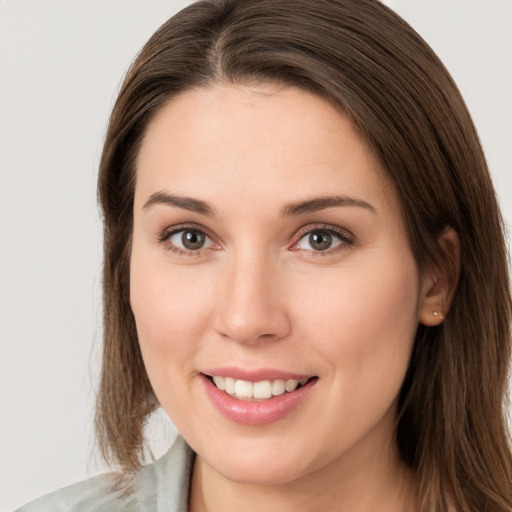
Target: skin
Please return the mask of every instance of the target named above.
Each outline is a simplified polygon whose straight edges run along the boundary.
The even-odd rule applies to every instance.
[[[191,511],[319,511],[414,510],[414,485],[398,457],[394,438],[397,398],[406,371],[418,322],[433,325],[440,322],[449,296],[443,276],[420,276],[409,246],[395,193],[363,140],[340,111],[318,97],[295,88],[261,84],[252,86],[225,85],[189,90],[175,98],[159,111],[147,129],[137,163],[131,272],[131,302],[147,373],[162,407],[197,454],[188,506]],[[279,421],[259,426],[241,425],[223,417],[208,399],[198,373],[201,369],[227,366],[255,369],[269,367],[318,377],[317,383],[301,405]],[[346,196],[361,202],[283,216],[284,205],[327,196]],[[208,234],[203,249],[178,251],[182,233],[165,238],[170,228],[185,224]],[[206,201],[215,213],[210,215],[157,201],[147,203],[157,192]],[[323,252],[310,244],[309,233],[318,228],[350,233],[350,243],[332,234],[333,247]],[[447,245],[455,245],[452,233],[446,234]]]

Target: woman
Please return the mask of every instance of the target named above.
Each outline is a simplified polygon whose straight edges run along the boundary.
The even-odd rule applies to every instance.
[[[104,457],[124,470],[121,476],[102,476],[65,489],[21,510],[257,510],[504,511],[512,509],[512,468],[503,412],[509,354],[510,304],[506,253],[499,210],[478,139],[463,100],[442,64],[414,31],[386,7],[374,0],[314,1],[229,0],[197,2],[166,22],[141,51],[128,73],[111,116],[100,167],[99,190],[105,225],[103,370],[97,410],[97,430]],[[144,421],[160,405],[182,434],[163,459],[141,469]]]

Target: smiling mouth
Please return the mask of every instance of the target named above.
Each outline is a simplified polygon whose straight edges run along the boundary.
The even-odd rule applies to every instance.
[[[245,401],[255,401],[268,400],[297,390],[306,385],[311,381],[318,379],[315,377],[303,378],[299,380],[293,379],[286,380],[280,379],[252,382],[229,377],[205,375],[217,388],[234,398]]]

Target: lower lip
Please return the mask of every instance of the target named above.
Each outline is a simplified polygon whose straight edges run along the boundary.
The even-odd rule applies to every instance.
[[[285,417],[298,407],[302,403],[313,388],[318,379],[312,379],[305,385],[291,392],[286,392],[282,395],[271,398],[267,400],[257,401],[245,401],[234,398],[219,389],[206,376],[200,375],[209,398],[213,404],[222,415],[233,422],[246,425],[263,425],[275,422]]]

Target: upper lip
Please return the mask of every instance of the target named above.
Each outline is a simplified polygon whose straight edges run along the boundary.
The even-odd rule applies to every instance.
[[[276,379],[289,380],[293,379],[298,380],[312,377],[312,375],[287,371],[273,368],[269,368],[249,369],[237,367],[220,367],[216,368],[209,368],[201,371],[201,373],[211,377],[215,376],[230,377],[238,380],[242,380],[250,382],[258,382],[266,380],[278,380]]]

